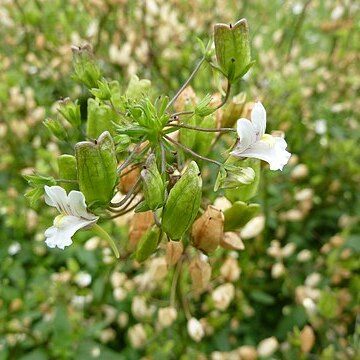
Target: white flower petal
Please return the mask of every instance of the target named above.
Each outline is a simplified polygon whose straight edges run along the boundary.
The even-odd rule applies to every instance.
[[[237,144],[235,150],[234,148],[234,152],[239,153],[240,153],[246,149],[252,144],[256,141],[256,130],[253,125],[248,119],[242,118],[237,121],[237,132],[240,139],[239,143]]]
[[[46,243],[51,249],[57,247],[61,249],[72,244],[71,238],[75,233],[77,231],[94,223],[97,220],[87,220],[74,216],[62,216],[55,218],[54,222],[54,226],[50,227],[45,231]]]
[[[252,145],[238,156],[244,157],[257,158],[265,161],[270,164],[270,170],[282,170],[284,165],[286,165],[291,155],[286,149],[287,145],[286,141],[282,138],[277,137],[273,137],[270,135],[265,135],[263,138]]]
[[[80,217],[89,220],[93,220],[98,218],[94,215],[88,212],[87,209],[86,205],[85,198],[82,192],[73,190],[69,193],[68,198],[68,207],[69,205],[71,215]]]
[[[266,111],[264,107],[261,103],[262,102],[256,102],[256,103],[251,113],[251,120],[254,127],[256,131],[256,137],[258,141],[263,135],[264,135],[266,127]]]
[[[67,207],[68,201],[66,192],[62,187],[58,186],[52,186],[50,187],[45,185],[44,190],[45,188],[45,201],[47,205],[54,207],[56,207],[59,212],[67,214],[68,212],[68,205]]]

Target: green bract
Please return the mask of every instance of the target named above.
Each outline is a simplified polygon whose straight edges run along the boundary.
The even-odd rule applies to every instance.
[[[89,207],[106,206],[110,201],[113,196],[115,186],[117,182],[117,160],[116,160],[114,143],[109,132],[105,130],[95,143],[86,141],[75,144],[75,152],[76,156],[80,191],[84,194]]]
[[[220,24],[216,24],[214,28],[214,36],[216,56],[221,71],[228,79],[232,83],[240,79],[249,69],[252,65],[250,51],[249,31],[248,24],[246,19],[241,19],[233,25]]]
[[[169,196],[165,205],[162,216],[162,228],[172,240],[179,240],[192,224],[198,213],[200,205],[202,192],[202,181],[200,171],[196,162],[192,161],[187,168],[182,176],[170,191]]]

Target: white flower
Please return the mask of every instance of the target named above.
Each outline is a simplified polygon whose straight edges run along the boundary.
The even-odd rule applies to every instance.
[[[192,317],[192,318],[188,320],[187,327],[188,332],[191,338],[196,342],[200,342],[202,338],[203,338],[205,334],[202,324],[197,319]]]
[[[270,164],[270,170],[282,170],[283,166],[287,164],[291,154],[285,150],[287,146],[286,142],[283,138],[265,134],[266,124],[266,112],[261,102],[257,102],[254,107],[251,113],[251,121],[247,119],[242,118],[237,121],[237,132],[240,139],[235,149],[230,154],[234,156],[241,157],[257,158],[265,161]]]
[[[67,195],[65,190],[59,186],[45,186],[45,201],[48,205],[56,208],[60,213],[54,220],[53,225],[45,231],[46,243],[51,249],[57,247],[61,249],[72,244],[71,238],[78,230],[89,226],[95,223],[99,218],[88,212],[86,208],[85,197],[80,191],[72,191]]]

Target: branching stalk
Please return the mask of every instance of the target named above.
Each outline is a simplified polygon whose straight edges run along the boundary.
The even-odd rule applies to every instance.
[[[166,135],[163,135],[166,140],[170,142],[179,147],[193,156],[202,160],[210,162],[215,164],[220,167],[223,165],[219,162],[215,160],[208,158],[202,156],[198,154],[184,145],[180,143]]]
[[[189,77],[186,81],[178,91],[175,95],[170,101],[167,106],[166,109],[170,108],[176,100],[188,85],[190,82],[194,77],[199,70],[201,66],[205,61],[206,60],[205,57],[203,57],[196,66],[195,68]]]

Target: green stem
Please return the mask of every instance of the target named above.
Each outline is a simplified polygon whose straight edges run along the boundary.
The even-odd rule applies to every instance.
[[[117,259],[120,257],[119,251],[118,250],[114,241],[106,231],[97,224],[94,224],[91,228],[91,229],[95,234],[104,239],[107,240],[111,247]]]
[[[190,82],[194,77],[199,70],[201,66],[205,61],[206,60],[205,57],[203,57],[196,66],[195,68],[189,77],[179,90],[175,95],[170,101],[167,106],[166,109],[170,108],[176,100],[188,85]]]
[[[219,162],[215,160],[208,158],[202,156],[193,151],[184,145],[171,138],[166,135],[163,135],[165,139],[177,146],[179,147],[193,156],[202,160],[210,162],[215,164],[220,167],[224,166]]]
[[[217,105],[215,109],[217,110],[223,106],[227,101],[229,97],[231,90],[231,84],[228,80],[227,86],[226,93],[224,98],[221,103],[218,106]]]
[[[236,132],[236,129],[234,128],[204,128],[193,126],[188,125],[184,124],[169,124],[169,126],[171,126],[189,129],[192,130],[200,131],[205,132]]]

